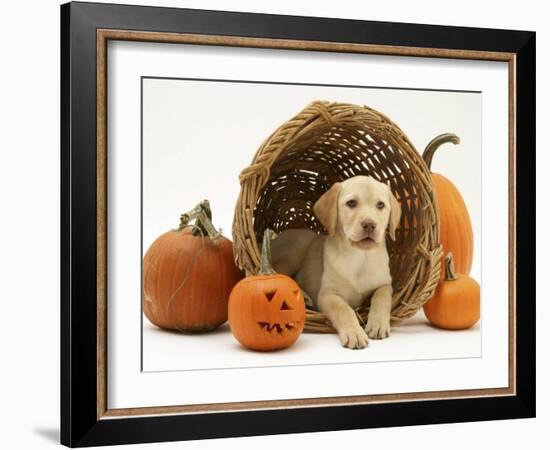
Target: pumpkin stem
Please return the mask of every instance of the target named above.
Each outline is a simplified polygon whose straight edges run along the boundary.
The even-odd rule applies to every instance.
[[[189,211],[180,216],[180,222],[179,227],[174,231],[180,231],[187,227],[192,220],[195,220],[194,228],[192,234],[195,236],[207,236],[213,239],[215,239],[221,236],[220,232],[216,230],[211,221],[212,217],[211,208],[208,200],[204,200]]]
[[[428,168],[431,170],[431,167],[433,156],[437,149],[442,145],[450,142],[456,145],[460,143],[460,138],[456,134],[450,133],[445,133],[437,136],[429,142],[424,151],[422,157]]]
[[[260,265],[260,269],[259,274],[262,275],[276,274],[272,267],[271,256],[271,248],[272,230],[268,228],[264,230],[262,246]]]
[[[455,268],[453,254],[450,252],[446,254],[445,259],[445,281],[454,281],[458,279]]]

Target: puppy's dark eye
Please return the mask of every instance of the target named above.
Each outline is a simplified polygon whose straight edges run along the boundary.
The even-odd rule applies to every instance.
[[[355,208],[357,205],[357,201],[353,199],[346,201],[346,205],[350,208]]]
[[[376,205],[377,208],[381,210],[382,209],[385,207],[385,203],[381,201],[378,201]]]

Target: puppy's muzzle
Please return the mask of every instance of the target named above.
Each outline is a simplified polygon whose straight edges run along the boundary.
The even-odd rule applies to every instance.
[[[363,229],[367,234],[367,235],[371,235],[375,230],[376,228],[376,222],[372,221],[374,220],[366,219],[361,222],[361,226]]]
[[[364,249],[370,249],[376,247],[378,243],[378,240],[376,234],[377,223],[371,219],[364,219],[359,223],[361,232],[360,235],[357,239],[352,240],[352,244],[357,247]]]

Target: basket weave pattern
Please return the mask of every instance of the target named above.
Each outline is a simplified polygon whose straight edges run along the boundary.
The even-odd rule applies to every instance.
[[[233,226],[233,239],[236,264],[248,274],[255,274],[259,268],[261,239],[265,228],[271,228],[277,233],[293,228],[307,228],[320,233],[326,232],[313,213],[313,204],[333,183],[358,175],[368,175],[389,185],[401,205],[402,214],[395,241],[387,240],[394,291],[392,320],[409,318],[431,297],[439,279],[441,250],[438,237],[439,218],[429,171],[424,162],[407,137],[393,122],[379,112],[366,106],[316,101],[310,104],[300,113],[283,124],[259,147],[250,165],[240,173],[241,191],[236,205]],[[317,311],[307,310],[306,331],[335,332],[325,315]],[[357,310],[358,317],[366,323],[369,301]]]

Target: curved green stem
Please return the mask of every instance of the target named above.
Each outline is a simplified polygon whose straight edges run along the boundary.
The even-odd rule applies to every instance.
[[[453,255],[450,251],[445,257],[445,281],[452,281],[457,280],[456,272],[454,264],[454,260]]]
[[[431,167],[433,156],[437,149],[442,145],[446,143],[452,143],[456,145],[460,143],[460,138],[456,134],[452,133],[445,133],[437,136],[429,142],[424,151],[422,157],[428,168],[431,170]]]
[[[272,267],[271,256],[271,248],[272,230],[268,228],[264,231],[261,254],[260,265],[260,269],[259,274],[262,275],[276,274]]]

